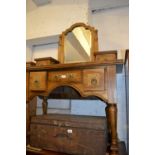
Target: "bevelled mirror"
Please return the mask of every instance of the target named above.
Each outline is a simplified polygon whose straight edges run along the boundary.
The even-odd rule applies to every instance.
[[[74,63],[85,62],[89,62],[94,60],[94,51],[95,53],[98,49],[98,48],[97,30],[96,29],[90,26],[83,23],[77,23],[73,25],[70,28],[65,31],[60,35],[59,44],[59,48],[58,57],[60,62],[63,63]]]

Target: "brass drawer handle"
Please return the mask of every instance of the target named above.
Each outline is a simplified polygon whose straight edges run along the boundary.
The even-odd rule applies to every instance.
[[[60,75],[61,78],[64,79],[68,77],[64,74],[65,75]]]
[[[68,77],[65,75],[55,75],[54,78],[57,79],[64,79]]]
[[[73,74],[58,74],[60,75],[55,75],[54,77],[56,80],[61,79],[73,79],[74,78]]]
[[[34,83],[38,83],[40,81],[36,80],[35,79]]]

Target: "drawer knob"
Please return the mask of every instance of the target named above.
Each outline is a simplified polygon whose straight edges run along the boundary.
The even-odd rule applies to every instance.
[[[97,84],[97,79],[93,78],[92,80],[91,78],[91,85],[96,86]]]
[[[40,81],[36,80],[35,79],[34,83],[38,83]]]
[[[55,77],[54,75],[55,79],[64,79],[68,77],[65,75],[55,75]]]

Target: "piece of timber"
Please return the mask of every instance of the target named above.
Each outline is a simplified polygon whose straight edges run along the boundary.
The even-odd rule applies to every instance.
[[[67,153],[75,155],[105,155],[106,153],[108,143],[107,142],[107,128],[106,117],[101,116],[95,117],[97,116],[87,116],[67,115],[50,114],[46,115],[35,116],[31,118],[30,137],[30,144],[31,146],[44,149],[54,151]]]
[[[26,151],[26,155],[41,155],[39,154],[44,155],[68,155],[68,154],[51,151],[43,150],[38,151],[27,148]],[[119,152],[118,150],[118,155],[127,155],[125,144],[124,142],[119,142],[118,148]],[[109,155],[108,151],[106,154],[107,155]]]
[[[63,69],[63,70],[67,69],[71,69],[78,68],[78,69],[83,68],[96,68],[98,66],[104,66],[119,65],[123,65],[123,60],[117,60],[114,62],[105,62],[107,63],[99,62],[88,62],[76,63],[62,64],[58,64],[43,66],[35,66],[27,67],[27,70],[32,71],[51,70],[59,70]]]

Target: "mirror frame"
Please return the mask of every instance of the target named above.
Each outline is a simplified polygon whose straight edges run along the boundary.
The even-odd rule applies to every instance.
[[[58,59],[60,63],[64,63],[64,40],[65,36],[75,28],[77,27],[81,27],[81,26],[85,28],[86,30],[90,30],[92,38],[91,43],[92,44],[91,48],[90,61],[88,62],[91,62],[95,60],[95,58],[94,53],[98,51],[98,32],[95,28],[90,26],[83,23],[77,23],[73,24],[70,28],[67,29],[63,32],[62,33],[59,37],[58,52]],[[67,64],[69,64],[68,62]]]

